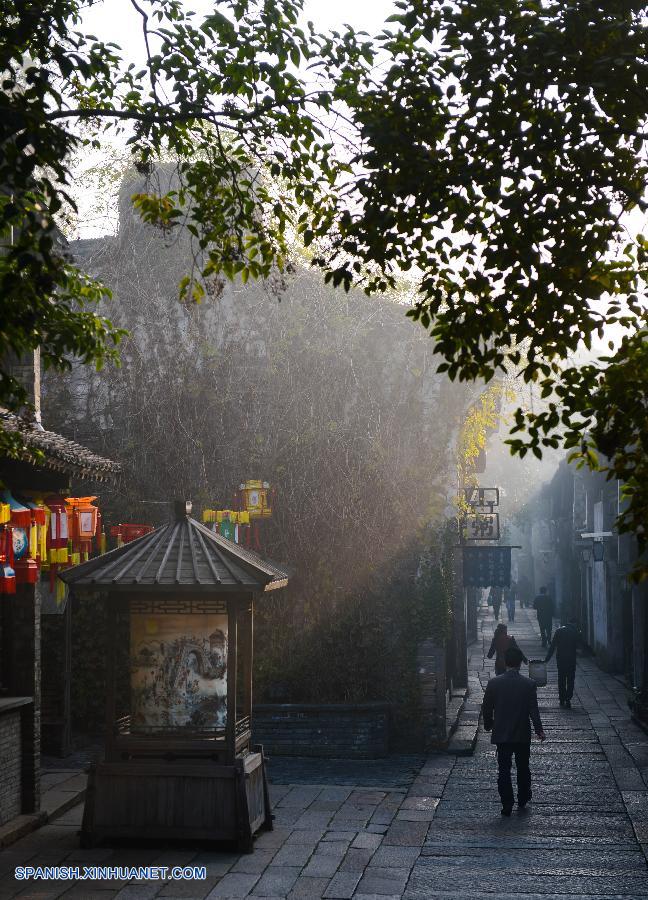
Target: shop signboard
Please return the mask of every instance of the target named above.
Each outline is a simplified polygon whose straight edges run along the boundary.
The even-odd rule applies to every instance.
[[[477,546],[469,547],[463,546],[463,581],[465,587],[510,587],[511,575],[511,547],[483,547]]]

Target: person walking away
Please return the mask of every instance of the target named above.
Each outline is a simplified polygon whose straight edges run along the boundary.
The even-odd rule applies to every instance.
[[[502,600],[502,589],[499,587],[491,587],[490,592],[490,602],[493,608],[494,616],[496,620],[499,620],[500,611]]]
[[[487,733],[492,731],[491,742],[497,746],[498,774],[498,790],[502,805],[502,815],[511,816],[514,798],[511,776],[512,759],[515,755],[517,775],[517,800],[519,809],[523,809],[532,798],[531,774],[529,765],[531,741],[531,722],[538,738],[544,742],[545,736],[538,708],[536,683],[519,672],[524,656],[518,647],[512,646],[507,649],[505,656],[506,669],[505,673],[489,680],[484,696],[482,707],[484,728]]]
[[[514,582],[511,586],[504,591],[504,596],[507,609],[507,617],[509,622],[515,622],[516,590]]]
[[[546,647],[551,642],[554,610],[554,603],[552,598],[547,592],[547,587],[541,586],[539,595],[534,599],[533,606],[537,613],[543,647]]]
[[[531,593],[531,584],[528,578],[524,575],[519,577],[517,584],[517,594],[520,604],[520,608],[524,608],[529,605]]]
[[[518,646],[513,636],[507,635],[507,624],[499,623],[496,628],[487,657],[491,660],[495,655],[495,675],[503,674],[506,670],[505,655],[507,650],[512,646],[517,648]],[[527,657],[522,654],[523,662],[528,663]]]
[[[571,618],[567,624],[558,628],[553,636],[545,661],[549,661],[555,651],[557,660],[559,700],[561,707],[571,708],[571,700],[573,695],[577,656],[577,649],[580,643],[580,639],[575,620]]]

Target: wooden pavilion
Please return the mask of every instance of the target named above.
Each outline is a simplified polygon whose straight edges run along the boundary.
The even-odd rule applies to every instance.
[[[265,592],[286,586],[286,574],[251,552],[214,533],[190,517],[191,503],[176,503],[174,520],[125,546],[60,574],[74,594],[99,593],[104,599],[108,623],[107,650],[108,655],[105,760],[91,769],[82,828],[82,843],[88,846],[108,837],[136,837],[235,840],[241,850],[251,851],[253,834],[261,827],[272,828],[262,747],[251,746],[253,635],[253,602]]]

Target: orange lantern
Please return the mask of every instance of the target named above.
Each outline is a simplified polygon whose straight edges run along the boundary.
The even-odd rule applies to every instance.
[[[71,498],[65,499],[69,530],[73,551],[77,553],[89,554],[92,549],[92,543],[96,536],[99,523],[99,510],[92,502],[97,499],[96,495],[91,497]]]

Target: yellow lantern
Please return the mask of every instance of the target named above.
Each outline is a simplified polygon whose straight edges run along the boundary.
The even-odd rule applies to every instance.
[[[48,551],[48,536],[50,532],[51,524],[51,513],[41,496],[36,496],[33,502],[45,509],[46,517],[46,523],[44,527],[38,527],[38,549],[37,554],[40,559],[40,564],[43,569],[49,568],[50,563]]]
[[[240,486],[245,511],[247,511],[251,519],[272,516],[272,510],[268,495],[270,486],[268,482],[264,482],[257,480],[248,480]]]

